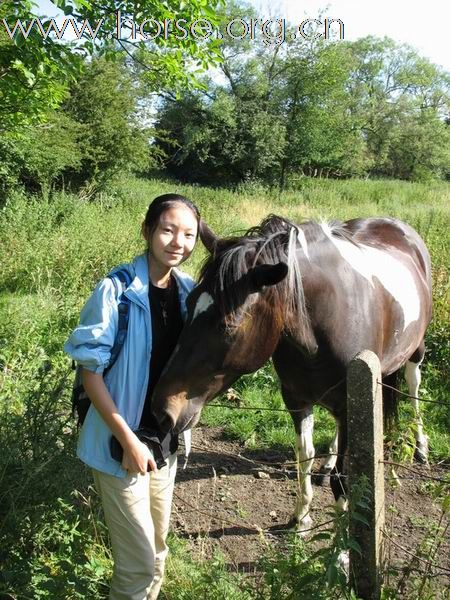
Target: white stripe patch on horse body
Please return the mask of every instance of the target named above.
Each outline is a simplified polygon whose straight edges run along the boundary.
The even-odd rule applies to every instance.
[[[356,245],[348,241],[336,238],[327,224],[322,224],[323,231],[338,250],[343,259],[356,271],[366,279],[374,286],[373,278],[376,277],[389,294],[398,302],[402,309],[404,317],[403,331],[411,323],[418,320],[420,315],[420,297],[412,273],[403,263],[386,252],[372,247],[360,244]]]
[[[203,292],[199,297],[197,301],[192,319],[193,320],[198,316],[207,310],[214,302],[212,296],[206,292]]]

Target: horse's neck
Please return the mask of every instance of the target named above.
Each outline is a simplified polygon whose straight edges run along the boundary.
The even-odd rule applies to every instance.
[[[259,369],[271,357],[277,346],[283,329],[284,322],[282,313],[274,309],[272,301],[266,297],[260,297],[248,310],[242,319],[239,326],[233,350],[233,362],[238,365],[245,364],[246,368],[245,372],[250,372]]]
[[[314,307],[320,283],[314,275],[311,266],[310,260],[301,255],[298,260],[301,276],[301,288],[295,302],[288,303],[288,309],[285,318],[283,333],[300,349],[307,354],[315,354],[318,347],[318,343],[314,332],[313,323],[313,315],[310,310]]]

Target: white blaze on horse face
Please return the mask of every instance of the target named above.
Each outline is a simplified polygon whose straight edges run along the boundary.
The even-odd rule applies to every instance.
[[[385,251],[360,244],[358,246],[348,241],[340,239],[332,235],[332,231],[327,224],[322,223],[322,229],[339,252],[342,257],[352,268],[369,281],[372,286],[374,285],[373,278],[376,277],[389,294],[398,302],[402,309],[404,318],[403,331],[411,323],[418,320],[420,315],[420,297],[412,273],[402,262]],[[411,260],[408,256],[406,260]]]
[[[199,297],[197,301],[192,319],[192,322],[198,316],[207,310],[214,302],[212,296],[206,292],[203,292]]]
[[[313,495],[313,491],[311,483],[311,470],[314,460],[314,451],[313,438],[314,418],[312,413],[301,422],[301,432],[297,437],[296,441],[298,461],[299,477],[299,487],[296,507],[294,516],[298,524],[299,532],[307,530],[312,520],[309,514]]]

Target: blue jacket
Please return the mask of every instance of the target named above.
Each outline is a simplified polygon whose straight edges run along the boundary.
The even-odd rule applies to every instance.
[[[118,267],[114,271],[125,266],[134,278],[124,293],[130,301],[128,328],[124,344],[114,364],[105,376],[105,383],[121,415],[132,430],[138,428],[144,406],[149,379],[149,369],[152,346],[152,336],[151,317],[148,295],[149,291],[149,282],[147,256],[143,254],[135,258],[132,263]],[[118,326],[118,305],[114,285],[110,278],[105,278],[98,284],[82,310],[79,324],[72,333],[63,348],[80,365],[94,373],[103,373],[109,363],[111,350],[115,340]],[[110,457],[110,445],[111,432],[93,405],[91,404],[79,436],[77,456],[90,467],[115,476],[123,477],[127,475],[119,463]],[[178,288],[183,319],[186,318],[186,299],[195,284],[191,278],[177,269],[173,269]]]

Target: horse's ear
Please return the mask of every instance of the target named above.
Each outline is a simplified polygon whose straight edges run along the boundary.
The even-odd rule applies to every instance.
[[[283,280],[287,275],[288,271],[288,267],[286,263],[281,262],[274,265],[269,265],[265,264],[254,267],[251,271],[251,279],[253,290],[255,292],[260,290],[266,286],[272,286],[277,284]]]
[[[199,228],[199,232],[200,238],[205,247],[210,253],[210,254],[214,254],[218,243],[219,239],[209,227],[202,218],[200,219]]]

